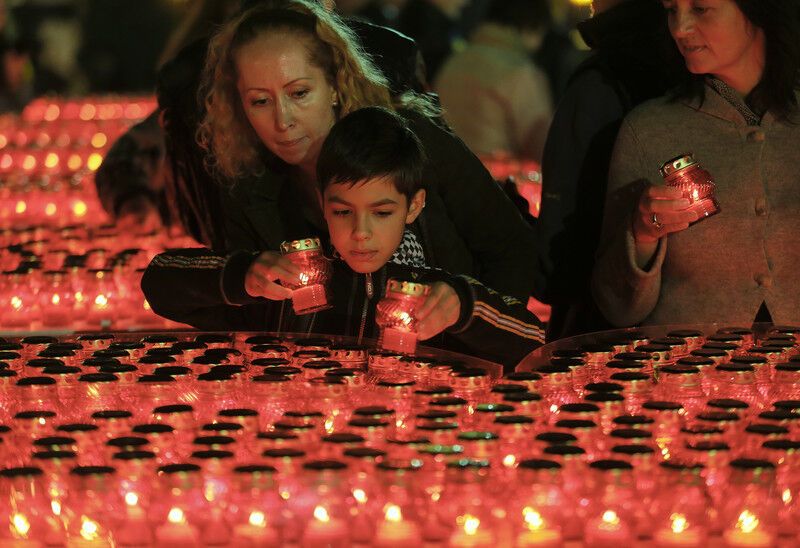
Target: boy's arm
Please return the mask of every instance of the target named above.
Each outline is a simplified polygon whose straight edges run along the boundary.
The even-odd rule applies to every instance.
[[[156,256],[148,266],[142,279],[142,289],[153,311],[171,320],[186,323],[202,330],[270,330],[270,319],[278,309],[273,301],[249,296],[244,287],[245,274],[250,266],[258,257],[258,253],[238,252],[225,257],[203,248],[168,250]]]
[[[532,313],[528,311],[525,304],[516,298],[502,295],[470,277],[462,275],[454,276],[441,271],[428,271],[420,281],[427,283],[444,282],[455,291],[460,303],[458,318],[445,332],[470,349],[475,356],[501,363],[506,371],[512,371],[522,358],[536,348],[544,344],[544,324]]]

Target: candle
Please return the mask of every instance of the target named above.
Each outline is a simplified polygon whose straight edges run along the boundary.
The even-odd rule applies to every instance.
[[[588,522],[585,535],[585,543],[596,548],[617,548],[631,544],[633,540],[629,527],[621,521],[617,513],[612,510],[606,510],[599,519],[595,519]]]
[[[126,492],[124,499],[127,509],[127,516],[119,530],[114,536],[116,541],[122,545],[145,546],[152,544],[152,533],[144,512],[139,504],[139,496],[134,492]]]
[[[537,511],[529,507],[523,508],[523,514],[525,525],[525,530],[517,536],[517,546],[520,548],[532,547],[543,548],[556,548],[562,546],[563,543],[561,533],[557,530],[548,527],[546,522]]]
[[[757,516],[748,510],[744,510],[739,516],[736,524],[734,527],[723,532],[723,537],[725,544],[728,548],[767,548],[774,545],[774,540],[773,536],[760,527],[760,522]]]
[[[348,546],[349,542],[347,528],[344,522],[339,519],[331,518],[324,506],[316,506],[313,513],[313,517],[307,525],[303,535],[302,544],[303,548],[335,548]]]
[[[81,526],[78,537],[68,538],[66,545],[67,548],[97,548],[106,547],[110,548],[113,546],[102,532],[98,523],[86,516],[81,516]]]
[[[169,512],[167,522],[156,529],[156,546],[163,548],[189,548],[201,545],[197,529],[191,525],[187,523],[184,512],[180,508],[172,507]]]
[[[484,528],[480,527],[481,522],[478,518],[469,514],[457,518],[458,523],[462,525],[450,536],[449,546],[456,548],[488,548],[493,547],[495,543],[491,533]]]
[[[38,548],[45,545],[38,541],[28,539],[28,534],[31,528],[31,525],[27,517],[21,513],[14,513],[11,517],[10,529],[11,533],[15,538],[7,539],[0,539],[0,548]]]
[[[265,547],[280,546],[280,541],[279,536],[275,529],[268,524],[263,512],[257,511],[252,511],[249,516],[248,523],[236,525],[234,529],[233,545],[238,546],[254,546]]]
[[[422,538],[419,529],[415,523],[404,519],[400,507],[393,504],[387,504],[384,509],[385,519],[379,526],[375,537],[373,545],[378,548],[406,548],[412,546],[416,546],[422,544]]]
[[[654,543],[657,548],[668,548],[699,547],[704,544],[704,540],[696,527],[690,528],[685,516],[683,514],[675,513],[670,516],[670,527],[658,530],[654,535]]]

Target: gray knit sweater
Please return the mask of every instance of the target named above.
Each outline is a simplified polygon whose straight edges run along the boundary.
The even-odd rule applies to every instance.
[[[705,102],[657,99],[637,107],[624,121],[613,152],[600,248],[592,282],[595,299],[606,317],[619,327],[640,324],[711,323],[751,324],[761,303],[765,301],[775,323],[800,323],[800,114],[789,121],[777,121],[771,113],[766,113],[760,126],[749,126],[740,112],[710,87],[706,87]],[[635,266],[632,216],[644,183],[664,184],[658,170],[662,163],[683,153],[693,153],[696,160],[714,176],[721,213],[661,239],[651,268],[646,271]]]

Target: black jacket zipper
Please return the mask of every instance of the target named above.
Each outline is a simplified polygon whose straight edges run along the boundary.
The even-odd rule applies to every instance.
[[[366,294],[362,310],[360,325],[357,343],[361,344],[363,337],[366,324],[369,303],[373,296],[374,292],[374,288],[372,280],[372,273],[365,273],[365,284]]]

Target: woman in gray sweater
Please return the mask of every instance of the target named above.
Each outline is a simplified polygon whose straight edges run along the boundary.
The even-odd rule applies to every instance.
[[[605,316],[616,325],[725,322],[750,323],[757,317],[781,323],[800,322],[800,287],[796,281],[800,265],[800,247],[796,242],[800,212],[800,110],[798,106],[800,74],[800,0],[664,0],[670,32],[684,58],[691,77],[674,96],[648,102],[633,111],[623,122],[612,158],[601,242],[593,278],[593,294]],[[695,224],[699,217],[676,189],[665,186],[658,170],[666,161],[689,152],[714,177],[721,213]]]

